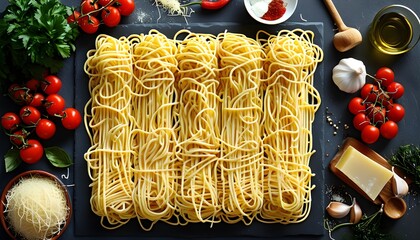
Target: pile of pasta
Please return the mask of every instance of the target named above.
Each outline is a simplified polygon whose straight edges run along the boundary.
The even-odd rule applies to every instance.
[[[87,163],[92,192],[90,200],[92,211],[100,217],[102,226],[109,229],[118,228],[136,217],[143,230],[151,230],[155,223],[161,221],[174,225],[184,225],[195,222],[206,222],[212,224],[220,222],[250,224],[255,220],[265,223],[298,223],[304,221],[310,213],[312,184],[311,179],[314,175],[309,165],[310,159],[315,151],[312,147],[312,124],[321,102],[320,94],[314,87],[314,73],[323,58],[323,51],[314,42],[314,35],[311,31],[297,30],[283,30],[274,35],[260,30],[253,39],[242,34],[226,32],[217,35],[196,33],[181,29],[172,39],[154,29],[147,33],[118,38],[100,34],[96,40],[96,47],[88,51],[84,69],[89,78],[90,98],[85,107],[85,127],[92,144],[84,156]]]

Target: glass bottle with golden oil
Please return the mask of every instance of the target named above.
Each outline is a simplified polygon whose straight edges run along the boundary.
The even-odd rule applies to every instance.
[[[402,5],[391,5],[380,10],[376,15],[370,27],[369,34],[369,38],[373,46],[380,51],[386,54],[394,55],[404,53],[410,50],[418,42],[420,34],[420,23],[419,19],[413,11]]]

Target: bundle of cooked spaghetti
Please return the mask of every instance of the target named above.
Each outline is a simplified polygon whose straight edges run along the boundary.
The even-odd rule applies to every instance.
[[[311,191],[314,187],[311,183],[312,172],[309,166],[309,159],[314,152],[312,148],[312,124],[317,110],[321,102],[319,93],[313,86],[313,76],[317,66],[323,57],[321,49],[313,43],[313,33],[300,30],[289,31],[283,30],[277,35],[269,35],[268,39],[262,42],[265,53],[264,66],[264,74],[266,78],[262,84],[264,91],[264,119],[262,124],[263,128],[264,158],[264,205],[259,216],[261,221],[266,222],[295,223],[303,221],[309,215],[311,204]]]
[[[224,221],[231,223],[242,221],[246,224],[250,224],[260,210],[263,201],[262,172],[262,159],[263,155],[260,126],[262,110],[262,104],[260,96],[260,80],[262,69],[262,60],[263,54],[260,46],[257,41],[240,34],[228,33],[223,33],[218,36],[220,40],[218,55],[220,62],[220,79],[221,83],[220,94],[222,100],[221,113],[221,123],[220,172],[223,215],[221,216]]]
[[[90,200],[93,212],[101,217],[102,225],[107,228],[116,228],[125,223],[135,215],[132,198],[133,188],[133,174],[130,170],[132,166],[132,152],[130,144],[130,135],[132,128],[130,121],[131,111],[130,86],[132,78],[132,62],[129,43],[127,38],[116,39],[105,35],[99,35],[96,42],[96,48],[88,52],[84,68],[89,77],[89,89],[91,97],[85,108],[85,121],[91,146],[84,155],[87,162],[89,175],[92,181],[90,185],[92,192]]]
[[[202,34],[195,34],[188,31],[181,31],[176,34],[175,39],[179,38],[177,60],[178,58],[178,69],[177,86],[179,93],[179,109],[178,148],[176,152],[177,160],[182,169],[177,204],[180,215],[189,222],[218,222],[221,208],[219,197],[219,190],[217,185],[220,180],[218,172],[218,155],[220,143],[220,136],[218,122],[220,99],[217,94],[218,84],[218,60],[216,55],[217,41],[214,35]]]
[[[177,63],[176,56],[177,48],[175,42],[159,32],[152,30],[147,34],[130,36],[133,58],[133,79],[131,83],[131,99],[133,123],[133,128],[131,134],[131,148],[134,153],[133,166],[133,178],[136,185],[132,196],[137,217],[142,228],[147,229],[151,228],[155,222],[160,220],[170,222],[176,208],[175,204],[179,171],[176,165],[176,160],[174,152],[176,145],[175,127],[176,121],[173,106],[177,104],[177,97],[174,85]],[[144,219],[151,221],[151,225],[146,227]]]

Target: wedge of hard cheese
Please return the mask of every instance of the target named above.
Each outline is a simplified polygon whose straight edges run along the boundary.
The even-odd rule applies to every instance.
[[[359,141],[353,138],[347,138],[343,141],[342,145],[337,153],[331,161],[329,166],[331,171],[338,177],[348,185],[357,191],[366,198],[376,204],[380,204],[385,202],[394,195],[392,191],[391,177],[392,179],[391,165],[379,154]],[[405,178],[403,175],[398,172],[400,176]]]

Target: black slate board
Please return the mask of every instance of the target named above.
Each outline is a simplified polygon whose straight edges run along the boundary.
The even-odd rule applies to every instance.
[[[74,209],[74,237],[89,237],[93,238],[106,237],[128,238],[135,237],[145,238],[152,237],[198,237],[202,238],[221,237],[269,237],[276,238],[288,236],[319,236],[325,233],[323,226],[324,210],[323,204],[324,200],[324,144],[324,136],[325,114],[320,107],[317,113],[314,125],[314,148],[316,152],[311,159],[311,167],[316,176],[312,178],[312,183],[317,186],[312,192],[312,208],[309,216],[303,223],[286,225],[276,224],[265,224],[255,221],[248,227],[241,223],[231,225],[222,223],[216,224],[212,227],[208,224],[190,224],[186,226],[173,226],[163,223],[157,223],[150,232],[146,232],[141,229],[136,219],[132,219],[129,223],[115,230],[105,230],[100,224],[100,218],[91,211],[89,200],[91,195],[89,185],[91,181],[87,174],[87,167],[83,155],[90,145],[85,129],[81,127],[75,131],[75,158],[74,176],[75,182],[73,203]],[[226,31],[244,34],[251,37],[255,37],[255,33],[259,30],[265,30],[273,34],[277,33],[281,29],[294,29],[299,28],[313,31],[315,35],[315,43],[323,48],[323,23],[286,23],[279,26],[244,25],[234,23],[218,23],[208,23],[180,24],[171,23],[163,24],[121,25],[115,28],[105,30],[104,33],[115,37],[126,36],[133,34],[147,33],[151,29],[156,29],[171,38],[179,29],[188,29],[194,32],[209,33],[215,34]],[[76,108],[82,111],[89,98],[87,83],[88,79],[83,69],[87,51],[94,48],[95,37],[90,35],[82,35],[78,41],[78,48],[74,59],[75,69],[74,99]],[[324,90],[324,76],[323,63],[321,63],[315,74],[315,85],[322,97]]]

